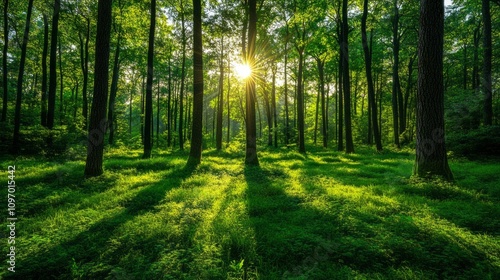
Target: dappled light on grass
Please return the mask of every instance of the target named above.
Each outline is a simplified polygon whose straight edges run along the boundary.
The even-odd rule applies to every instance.
[[[452,169],[461,171],[456,184],[441,181],[429,182],[409,179],[414,158],[406,153],[392,153],[376,154],[359,149],[355,155],[313,149],[309,154],[303,155],[293,151],[261,151],[261,167],[246,167],[241,158],[225,152],[206,151],[199,167],[191,170],[184,168],[186,153],[154,155],[152,159],[142,160],[119,151],[111,152],[104,164],[107,171],[103,176],[81,181],[82,162],[54,163],[37,165],[34,160],[26,160],[25,177],[19,177],[19,184],[26,186],[20,202],[23,207],[23,235],[19,236],[20,275],[54,276],[59,279],[116,277],[188,279],[241,279],[246,272],[248,279],[280,279],[284,278],[335,279],[350,278],[371,279],[415,279],[471,277],[494,278],[500,274],[500,243],[497,237],[500,232],[497,165],[466,162],[452,162]],[[48,180],[59,173],[59,180]]]

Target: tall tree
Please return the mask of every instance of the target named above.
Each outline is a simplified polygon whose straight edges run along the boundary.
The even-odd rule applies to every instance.
[[[114,124],[115,118],[115,102],[118,89],[118,84],[120,65],[120,59],[121,37],[121,31],[122,30],[118,31],[118,35],[115,52],[114,56],[113,69],[112,79],[110,91],[109,103],[108,114],[109,144],[112,145],[114,144],[114,136],[116,128]]]
[[[179,146],[180,150],[184,150],[184,117],[183,119],[184,111],[184,94],[185,84],[186,52],[186,48],[187,40],[186,36],[185,17],[184,4],[184,0],[181,0],[180,14],[181,14],[182,50],[182,56],[181,77],[181,81],[179,95],[179,122],[178,126],[179,142]]]
[[[354,153],[354,147],[352,133],[351,108],[351,102],[349,68],[349,60],[348,37],[348,13],[347,0],[342,0],[342,32],[341,48],[343,85],[344,107],[345,134],[346,146],[346,153]]]
[[[492,30],[490,6],[490,0],[482,0],[483,31],[483,70],[482,89],[484,96],[484,103],[483,107],[484,115],[484,125],[492,125],[493,114],[492,101],[492,67]]]
[[[12,153],[19,153],[19,138],[20,134],[21,114],[22,97],[23,95],[22,91],[23,89],[23,80],[25,64],[27,47],[29,36],[30,24],[33,4],[33,0],[30,0],[28,4],[27,16],[26,17],[26,22],[21,49],[21,57],[20,62],[18,79],[17,86],[15,110],[14,129],[13,140]]]
[[[223,118],[224,92],[223,88],[224,80],[224,35],[221,35],[221,51],[219,65],[219,88],[218,86],[219,94],[217,111],[217,115],[216,138],[216,149],[221,151],[222,147],[222,132]]]
[[[145,116],[144,139],[144,151],[143,158],[151,158],[152,142],[151,136],[153,107],[152,102],[153,81],[154,45],[155,34],[156,18],[156,0],[151,0],[150,23],[149,36],[147,68],[146,94],[145,101]]]
[[[393,9],[394,13],[392,16],[393,54],[392,83],[392,100],[393,122],[394,143],[398,149],[400,147],[399,136],[402,132],[401,128],[400,118],[402,114],[402,98],[399,98],[401,93],[399,75],[399,57],[400,47],[399,24],[399,17],[400,19],[398,4],[398,0],[393,0]]]
[[[255,74],[253,72],[252,75],[246,79],[246,153],[245,164],[250,165],[259,165],[256,143],[256,114],[255,110],[256,98]],[[248,43],[246,53],[246,62],[254,72],[255,66],[255,48],[257,28],[257,17],[256,0],[248,0]]]
[[[47,126],[50,130],[54,127],[55,109],[56,94],[57,82],[57,56],[58,30],[59,21],[60,13],[60,0],[54,0],[54,7],[52,23],[51,38],[50,52],[49,67],[49,80],[48,101]]]
[[[95,52],[94,89],[89,126],[86,165],[84,173],[86,177],[100,176],[103,172],[102,162],[103,158],[104,136],[106,129],[106,115],[108,92],[108,75],[110,44],[110,37],[112,13],[112,0],[99,0],[98,5],[98,16]]]
[[[202,32],[202,16],[201,18],[202,11],[201,0],[193,0],[193,112],[191,143],[190,152],[187,165],[196,166],[201,162],[202,148],[203,106],[203,55]]]
[[[417,127],[416,142],[416,160],[414,166],[413,175],[420,177],[426,177],[434,175],[441,176],[446,179],[452,180],[453,176],[448,164],[445,145],[444,114],[444,97],[443,64],[444,8],[444,1],[428,0],[420,0],[420,7],[419,30],[418,54],[418,71],[417,108],[416,123]]]
[[[4,22],[4,43],[2,55],[2,71],[3,97],[2,114],[0,120],[1,122],[5,122],[7,117],[8,99],[8,78],[7,59],[9,36],[8,16],[8,12],[9,0],[4,0],[4,8],[3,12]]]
[[[41,122],[42,126],[47,127],[47,58],[48,50],[49,32],[48,17],[44,12],[43,16],[44,28],[44,37],[42,57],[42,82],[41,105]]]
[[[372,50],[371,46],[373,40],[370,41],[370,48],[368,45],[366,30],[366,25],[368,13],[368,0],[364,0],[362,20],[361,24],[362,42],[365,60],[365,68],[367,81],[369,105],[369,117],[371,122],[370,124],[372,129],[376,144],[377,151],[381,151],[382,147],[377,118],[377,107],[375,99],[375,92],[372,73]]]
[[[91,25],[90,17],[84,15],[84,19],[86,20],[85,38],[83,38],[81,33],[78,34],[80,43],[80,65],[82,72],[83,77],[82,94],[82,114],[84,121],[83,129],[87,129],[88,119],[88,80],[89,70],[88,72],[89,64],[89,52],[90,30],[90,23]]]

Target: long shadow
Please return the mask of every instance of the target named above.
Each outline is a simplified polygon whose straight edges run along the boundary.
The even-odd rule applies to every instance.
[[[12,279],[68,279],[75,278],[75,268],[87,264],[97,267],[87,275],[78,275],[82,278],[93,279],[103,279],[110,275],[113,265],[117,263],[122,255],[128,253],[125,246],[121,246],[108,259],[102,259],[102,253],[108,245],[108,241],[122,225],[141,215],[154,211],[155,206],[159,205],[168,191],[179,186],[183,180],[192,175],[194,169],[185,167],[178,169],[172,169],[171,177],[162,180],[139,191],[136,196],[124,203],[124,209],[111,217],[103,219],[95,223],[86,230],[80,233],[70,240],[60,243],[53,247],[26,258],[16,263],[16,273]],[[155,260],[160,248],[154,249],[149,254],[149,261]],[[6,275],[7,279],[12,275]]]

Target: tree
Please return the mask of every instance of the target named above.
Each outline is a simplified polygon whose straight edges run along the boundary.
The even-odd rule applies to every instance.
[[[147,68],[146,94],[145,101],[145,116],[144,139],[144,151],[143,158],[151,158],[152,142],[151,136],[152,122],[152,110],[153,112],[152,99],[153,74],[154,52],[155,26],[156,24],[156,0],[151,0],[151,6],[150,23],[149,36]]]
[[[4,0],[4,8],[3,12],[4,20],[4,43],[2,55],[3,55],[2,60],[2,67],[3,71],[2,75],[3,87],[3,97],[2,114],[0,120],[0,122],[5,122],[7,117],[8,99],[8,77],[7,60],[8,60],[7,56],[8,50],[9,35],[8,16],[8,12],[9,0]]]
[[[196,166],[201,162],[202,148],[202,138],[203,116],[203,55],[202,32],[202,22],[201,15],[202,13],[201,0],[193,0],[193,103],[191,144],[189,157],[187,164],[190,166]]]
[[[112,11],[112,0],[99,0],[98,5],[98,17],[95,52],[94,89],[89,126],[86,165],[84,173],[86,177],[100,176],[103,172],[102,164],[104,143],[104,134],[106,130],[106,115],[108,92],[108,74],[109,60],[110,38]]]
[[[256,113],[255,109],[256,97],[256,89],[254,75],[256,74],[252,72],[252,75],[246,79],[246,152],[245,165],[259,165],[258,157],[256,147]],[[245,56],[245,61],[253,71],[255,68],[255,48],[257,21],[256,0],[248,0],[248,43]]]
[[[60,5],[60,0],[54,0],[54,9],[52,22],[51,39],[50,51],[49,66],[49,82],[48,101],[47,124],[48,129],[52,129],[54,125],[55,111],[56,92],[57,82],[57,56],[58,28],[59,23]]]
[[[493,114],[492,83],[492,30],[490,10],[490,0],[482,0],[483,29],[483,70],[482,89],[484,96],[484,125],[492,125]]]
[[[351,108],[351,104],[349,63],[348,36],[349,31],[348,26],[347,0],[342,0],[342,19],[341,54],[342,68],[343,86],[344,108],[345,133],[346,147],[346,153],[354,153],[354,147],[352,133]]]
[[[362,38],[362,42],[365,60],[365,67],[367,83],[369,104],[370,114],[371,125],[376,144],[377,152],[382,150],[381,136],[380,138],[378,123],[377,118],[377,105],[375,99],[375,91],[373,82],[372,69],[372,50],[371,45],[373,40],[370,41],[370,48],[368,45],[366,30],[366,24],[368,12],[368,0],[364,0],[362,20],[361,27]]]
[[[41,122],[42,126],[47,127],[47,58],[48,50],[49,32],[49,28],[47,15],[43,13],[44,31],[44,37],[42,57],[42,82],[41,105]]]
[[[33,4],[33,0],[29,0],[25,27],[21,49],[21,58],[20,62],[18,79],[15,109],[14,130],[12,152],[17,154],[19,151],[19,138],[20,134],[21,114],[21,109],[23,92],[23,79],[25,66],[27,46],[29,37],[30,23],[32,11]]]
[[[421,0],[419,25],[418,62],[417,116],[416,117],[417,133],[416,138],[416,160],[414,166],[413,174],[418,177],[426,177],[434,175],[441,176],[448,180],[452,180],[453,176],[448,164],[445,145],[444,118],[444,93],[443,70],[444,0],[437,1],[433,0]]]

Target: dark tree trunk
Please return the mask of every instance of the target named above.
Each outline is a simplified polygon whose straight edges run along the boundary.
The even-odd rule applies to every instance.
[[[417,127],[416,152],[416,159],[413,172],[414,175],[420,177],[426,177],[435,175],[444,177],[445,179],[452,180],[453,176],[448,165],[445,143],[444,116],[444,95],[443,72],[443,47],[444,25],[444,4],[443,0],[439,1],[433,0],[421,0],[420,15],[419,43],[418,44],[418,68],[417,113],[416,121]]]
[[[351,103],[350,88],[349,65],[348,35],[349,30],[348,27],[347,2],[347,0],[343,0],[342,15],[343,20],[342,21],[342,41],[341,46],[343,57],[342,65],[343,71],[343,81],[344,105],[345,117],[344,119],[345,123],[346,153],[354,153],[354,147],[352,134],[351,113]]]
[[[145,116],[144,139],[144,151],[143,158],[146,159],[151,157],[152,143],[152,139],[151,135],[152,129],[152,117],[153,109],[152,98],[153,84],[154,50],[155,29],[156,23],[156,0],[151,0],[150,20],[149,39],[148,45],[147,78],[146,85],[145,108]]]
[[[252,76],[247,78],[246,83],[246,152],[245,165],[259,165],[256,143],[256,116],[255,112],[256,98],[256,88],[254,79]],[[248,0],[248,12],[249,16],[248,29],[248,45],[247,49],[246,62],[251,68],[255,68],[255,48],[257,28],[257,21],[256,0]]]
[[[369,125],[373,131],[373,134],[375,139],[377,151],[382,151],[382,145],[380,137],[378,124],[377,117],[377,105],[375,99],[375,92],[372,74],[372,46],[373,38],[371,38],[370,43],[370,47],[368,46],[366,30],[366,24],[368,13],[368,0],[364,0],[363,14],[362,19],[361,27],[362,37],[362,42],[365,60],[365,66],[368,89],[369,109]],[[372,138],[369,132],[369,144]],[[373,35],[373,32],[370,33]]]
[[[337,143],[338,148],[337,146],[338,151],[343,151],[344,149],[344,145],[343,138],[344,140],[343,131],[344,115],[343,110],[344,112],[343,97],[343,68],[342,64],[343,60],[342,55],[342,50],[340,50],[339,69],[338,82],[337,105],[338,109],[337,124],[337,134],[338,138]]]
[[[103,171],[102,163],[103,159],[104,137],[106,129],[106,115],[108,92],[108,75],[110,44],[110,37],[112,14],[112,0],[102,0],[98,2],[98,18],[96,39],[94,81],[94,95],[92,101],[91,113],[90,117],[86,165],[84,174],[87,178],[101,175]]]
[[[9,37],[8,14],[8,10],[9,0],[4,0],[4,8],[3,12],[4,20],[4,41],[2,61],[2,67],[3,71],[2,76],[3,92],[3,96],[2,113],[0,121],[5,122],[7,118],[8,98],[8,76],[7,60],[8,47]]]
[[[481,24],[479,23],[474,30],[474,37],[473,44],[474,42],[473,58],[473,62],[472,83],[472,87],[474,91],[478,91],[480,82],[479,79],[479,45],[481,37],[480,30]]]
[[[288,35],[289,37],[288,23],[286,26],[286,35],[285,48],[284,69],[284,94],[285,116],[285,145],[288,145],[289,143],[290,134],[289,129],[289,115],[288,94],[288,75],[287,71],[288,67],[287,65],[288,59]]]
[[[172,79],[171,62],[171,58],[169,58],[168,67],[168,86],[167,107],[167,147],[171,147],[172,143],[172,107],[171,103],[172,95]]]
[[[58,27],[60,7],[60,0],[54,0],[54,10],[52,24],[51,38],[49,68],[49,80],[48,101],[47,126],[50,130],[54,127],[55,109],[56,94],[57,80],[57,53],[58,31]]]
[[[264,93],[264,99],[265,105],[266,117],[268,128],[268,141],[267,145],[270,146],[274,145],[273,144],[273,131],[272,133],[273,127],[272,129],[273,123],[272,114],[271,101],[269,95],[268,89],[266,88],[263,93]]]
[[[181,80],[179,100],[179,123],[178,127],[179,139],[179,146],[180,150],[184,150],[184,136],[183,132],[184,126],[183,128],[184,122],[183,118],[184,110],[184,98],[185,76],[186,54],[186,44],[187,44],[185,27],[184,8],[181,4],[181,10],[182,32],[182,57],[181,76]]]
[[[219,95],[217,113],[217,117],[216,140],[216,149],[221,151],[222,147],[222,132],[223,120],[224,90],[223,92],[224,84],[224,39],[222,35],[221,40],[221,53],[220,62],[219,69],[220,67],[219,80]]]
[[[21,55],[18,78],[16,94],[15,114],[14,119],[14,129],[13,140],[12,153],[17,154],[20,148],[20,134],[21,114],[21,110],[23,91],[23,80],[25,64],[27,47],[29,36],[30,24],[33,4],[33,0],[29,0],[28,7],[26,19],[26,23],[23,38],[21,49]]]
[[[306,153],[305,146],[305,129],[304,104],[303,81],[303,60],[304,60],[303,56],[304,48],[297,48],[299,55],[299,60],[297,80],[297,101],[296,99],[297,107],[297,119],[298,137],[299,153]]]
[[[187,165],[196,166],[201,162],[202,150],[202,138],[203,116],[203,55],[202,32],[202,9],[201,0],[193,0],[193,119],[190,152]]]
[[[43,14],[44,30],[44,37],[42,57],[42,81],[41,104],[41,125],[45,127],[47,126],[47,61],[49,34],[49,28],[47,16],[46,14]]]
[[[328,131],[327,119],[327,115],[325,101],[325,82],[324,69],[325,61],[321,60],[322,59],[317,58],[317,63],[319,75],[320,98],[321,108],[321,114],[322,122],[321,129],[323,140],[323,147],[325,148],[327,147],[328,137],[327,131]]]
[[[59,113],[60,125],[62,125],[63,118],[64,114],[64,106],[63,101],[64,87],[64,83],[63,79],[64,75],[63,76],[62,61],[62,45],[61,40],[62,40],[61,36],[59,36],[58,41],[58,50],[59,64],[59,68],[60,84],[59,82],[60,88]]]
[[[467,90],[468,70],[468,58],[467,49],[468,51],[467,43],[464,43],[464,49],[463,47],[464,52],[463,65],[463,89],[466,90]]]
[[[109,138],[108,140],[110,145],[114,145],[114,140],[115,128],[114,124],[115,116],[115,102],[118,88],[119,70],[119,59],[120,51],[121,35],[119,31],[117,43],[114,56],[113,71],[109,101],[108,116],[108,120]]]
[[[87,26],[85,37],[85,43],[83,39],[79,33],[80,45],[80,54],[81,68],[83,77],[82,94],[82,114],[84,123],[82,128],[87,129],[88,119],[88,94],[87,90],[88,86],[88,76],[89,52],[90,30],[90,18],[86,18]]]
[[[161,110],[160,106],[161,92],[160,80],[161,79],[157,78],[157,107],[156,126],[156,145],[159,146],[160,127],[160,118]]]
[[[397,148],[400,148],[399,136],[401,132],[400,116],[402,113],[400,109],[402,105],[399,99],[400,82],[399,79],[399,52],[400,48],[399,31],[399,10],[397,6],[397,0],[393,0],[393,5],[394,13],[392,19],[393,51],[392,84],[392,99],[393,121],[393,131],[394,143]]]
[[[228,78],[227,81],[228,81],[227,100],[227,141],[228,145],[230,141],[231,128],[230,121],[230,101],[229,97],[231,89],[230,76],[229,72],[228,74]],[[228,69],[229,67],[229,60],[228,62]]]
[[[490,0],[482,0],[483,31],[483,70],[482,89],[484,96],[484,103],[483,108],[484,114],[483,116],[485,125],[492,125],[493,116],[492,97],[492,54],[492,30],[490,10]]]

